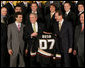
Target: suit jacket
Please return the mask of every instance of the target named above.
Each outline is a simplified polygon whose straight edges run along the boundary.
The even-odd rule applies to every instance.
[[[1,51],[3,55],[6,51],[7,49],[6,43],[7,45],[7,29],[6,24],[2,23],[1,24]]]
[[[66,17],[66,13],[65,15],[64,13],[65,19],[66,20],[72,23],[72,25],[75,29],[76,23],[76,16],[71,10]]]
[[[42,2],[40,7],[37,2],[34,3],[37,3],[38,9],[42,14],[44,17],[44,7],[45,7],[43,3],[42,5]]]
[[[19,51],[23,54],[24,50],[25,45],[24,47],[23,34],[23,30],[24,26],[25,25],[21,24],[21,28],[19,32],[18,29],[15,23],[8,25],[8,40],[7,44],[8,50],[11,49],[13,50],[13,55],[16,55],[20,52]]]
[[[59,31],[59,28],[58,23],[54,23],[54,33],[56,33],[59,38],[60,48],[61,48],[61,52],[66,53],[68,53],[68,49],[71,48],[72,48],[73,42],[73,32],[71,23],[70,23],[66,21],[64,21],[61,28],[61,31]]]
[[[75,32],[75,41],[74,39],[75,42],[74,49],[76,49],[79,56],[83,57],[84,59],[84,30],[81,32],[82,27],[81,24],[77,26]]]
[[[5,5],[3,6],[6,7],[8,12],[8,15],[10,15],[14,14],[14,9],[10,3],[8,3]]]
[[[34,48],[34,50],[38,48],[37,43],[37,37],[35,37],[31,38],[31,34],[34,32],[32,26],[31,22],[30,24],[29,22],[24,28],[24,33],[23,37],[25,42],[28,43],[27,48],[28,49]],[[39,23],[38,24],[38,35],[41,35],[43,31],[43,24]],[[36,45],[33,44],[36,43]],[[34,45],[34,46],[33,47],[33,45]]]
[[[46,27],[45,25],[46,30],[45,31],[49,32],[53,32],[53,23],[55,23],[55,13],[52,18],[51,18],[50,14],[49,14],[45,16],[45,21]]]

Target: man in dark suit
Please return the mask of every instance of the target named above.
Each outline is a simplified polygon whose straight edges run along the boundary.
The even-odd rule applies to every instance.
[[[8,22],[8,24],[14,23],[15,22],[15,18],[13,13],[10,17],[9,15]],[[15,6],[14,10],[15,14],[17,12],[22,12],[22,7],[18,5],[16,6]]]
[[[70,22],[72,23],[70,24],[72,24],[74,29],[75,29],[76,23],[76,14],[71,11],[71,4],[69,2],[65,2],[64,5],[65,14],[64,12],[65,20],[66,20]]]
[[[80,67],[84,67],[84,14],[83,12],[80,16],[80,20],[81,24],[76,27],[75,34],[75,44],[73,54],[76,55],[77,55],[78,65]]]
[[[14,13],[14,8],[13,1],[8,1],[10,2],[3,6],[7,8],[8,14],[9,15],[15,14]]]
[[[82,12],[83,14],[84,10],[84,3],[80,2],[78,4],[78,9],[77,18],[76,22],[77,20],[77,24],[75,25],[77,25],[81,24],[79,19]]]
[[[45,15],[51,12],[50,11],[49,9],[51,4],[54,4],[55,5],[57,10],[59,10],[61,8],[60,1],[47,1],[45,4],[45,6],[44,11]]]
[[[30,13],[28,12],[31,11],[31,7],[30,9],[31,4],[26,1],[21,1],[23,2],[16,4],[19,5],[22,7],[22,10],[24,14]]]
[[[72,27],[71,23],[68,22],[63,19],[63,15],[61,11],[57,11],[55,14],[55,18],[57,22],[58,23],[54,23],[54,31],[59,37],[59,41],[61,49],[62,56],[62,60],[64,67],[70,67],[70,59],[69,54],[72,53],[72,49],[73,39],[73,34]]]
[[[37,14],[38,18],[37,20],[38,22],[42,22],[43,24],[43,18],[44,18],[41,12],[42,11],[39,11],[37,4],[38,3],[33,2],[31,5],[31,11],[28,13],[27,18],[27,23],[29,23],[30,22],[29,17],[30,13],[34,13]]]
[[[7,28],[6,24],[1,22],[1,67],[7,67],[8,59],[7,46]]]
[[[2,7],[1,10],[1,22],[5,24],[7,27],[8,24],[8,20],[7,9],[6,7]]]
[[[40,10],[44,17],[44,6],[45,8],[44,3],[43,5],[40,1],[36,1],[36,2],[38,6],[38,10]]]
[[[23,58],[24,52],[24,46],[25,48],[24,44],[23,35],[23,31],[24,25],[20,22],[22,22],[22,14],[19,12],[18,11],[15,15],[15,19],[16,19],[15,23],[13,23],[9,25],[8,26],[8,43],[7,41],[8,52],[10,56],[10,67],[25,67],[24,56]]]
[[[42,23],[38,22],[37,21],[37,15],[34,13],[32,13],[29,15],[30,21],[25,27],[24,30],[24,36],[23,34],[24,39],[27,43],[28,44],[27,47],[28,47],[26,51],[27,54],[28,50],[30,51],[30,56],[31,54],[30,61],[30,66],[32,67],[36,67],[37,66],[36,62],[37,64],[36,59],[36,52],[38,49],[37,40],[37,36],[41,34],[42,34],[43,30],[43,26]]]
[[[46,30],[44,31],[49,32],[51,32],[52,34],[53,29],[52,31],[54,20],[55,22],[55,16],[56,8],[54,4],[51,4],[50,7],[50,13],[45,16],[45,18]]]
[[[9,62],[8,64],[9,60],[9,56],[7,50],[7,33],[8,19],[7,12],[7,8],[3,7],[1,9],[1,67],[4,67],[8,66]]]

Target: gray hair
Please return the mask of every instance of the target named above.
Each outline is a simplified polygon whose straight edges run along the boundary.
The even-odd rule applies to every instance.
[[[38,17],[37,14],[33,13],[29,13],[31,14],[28,16],[33,15],[37,18]]]

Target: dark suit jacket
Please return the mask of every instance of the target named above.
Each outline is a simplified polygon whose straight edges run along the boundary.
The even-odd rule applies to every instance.
[[[37,3],[38,9],[42,14],[44,17],[44,7],[45,7],[43,3],[42,5],[42,2],[40,7],[37,2],[34,3]]]
[[[8,11],[7,10],[8,14],[9,15],[15,14],[14,13],[14,9],[10,3],[8,3],[3,7],[6,7]]]
[[[68,49],[71,48],[72,48],[73,42],[73,32],[71,23],[70,23],[66,21],[64,21],[61,28],[61,31],[59,31],[59,28],[58,23],[54,23],[54,33],[56,33],[59,38],[60,45],[61,49],[61,52],[66,53],[68,53]]]
[[[32,24],[30,23],[29,23],[24,27],[24,31],[23,34],[24,32],[23,37],[24,41],[28,44],[27,47],[27,49],[29,49],[33,48],[34,52],[36,52],[34,51],[38,48],[37,44],[37,37],[35,37],[31,38],[31,34],[34,32],[32,28]],[[43,31],[43,24],[39,23],[38,24],[38,35],[41,35]],[[36,42],[36,45],[33,44],[35,44]],[[34,45],[34,46],[33,47],[33,45]]]
[[[50,14],[49,14],[45,16],[45,26],[46,30],[45,31],[49,32],[53,32],[53,23],[55,23],[55,13],[52,18],[51,18]]]
[[[7,42],[7,29],[6,24],[1,23],[1,51],[2,53],[0,54],[4,54],[6,52],[7,48],[6,44]]]
[[[81,24],[77,26],[75,32],[75,42],[74,49],[76,49],[78,53],[78,55],[84,58],[84,30],[81,32],[82,27]]]
[[[64,14],[65,20],[66,20],[72,23],[72,25],[75,29],[76,23],[76,17],[75,12],[74,14],[71,10],[67,16],[65,15],[67,14]]]

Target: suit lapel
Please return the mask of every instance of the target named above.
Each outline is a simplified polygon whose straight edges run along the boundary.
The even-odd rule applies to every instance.
[[[15,23],[14,22],[14,27],[17,32],[18,30],[18,29]]]
[[[30,30],[32,34],[34,32],[32,26],[31,22],[29,28],[30,26]]]

